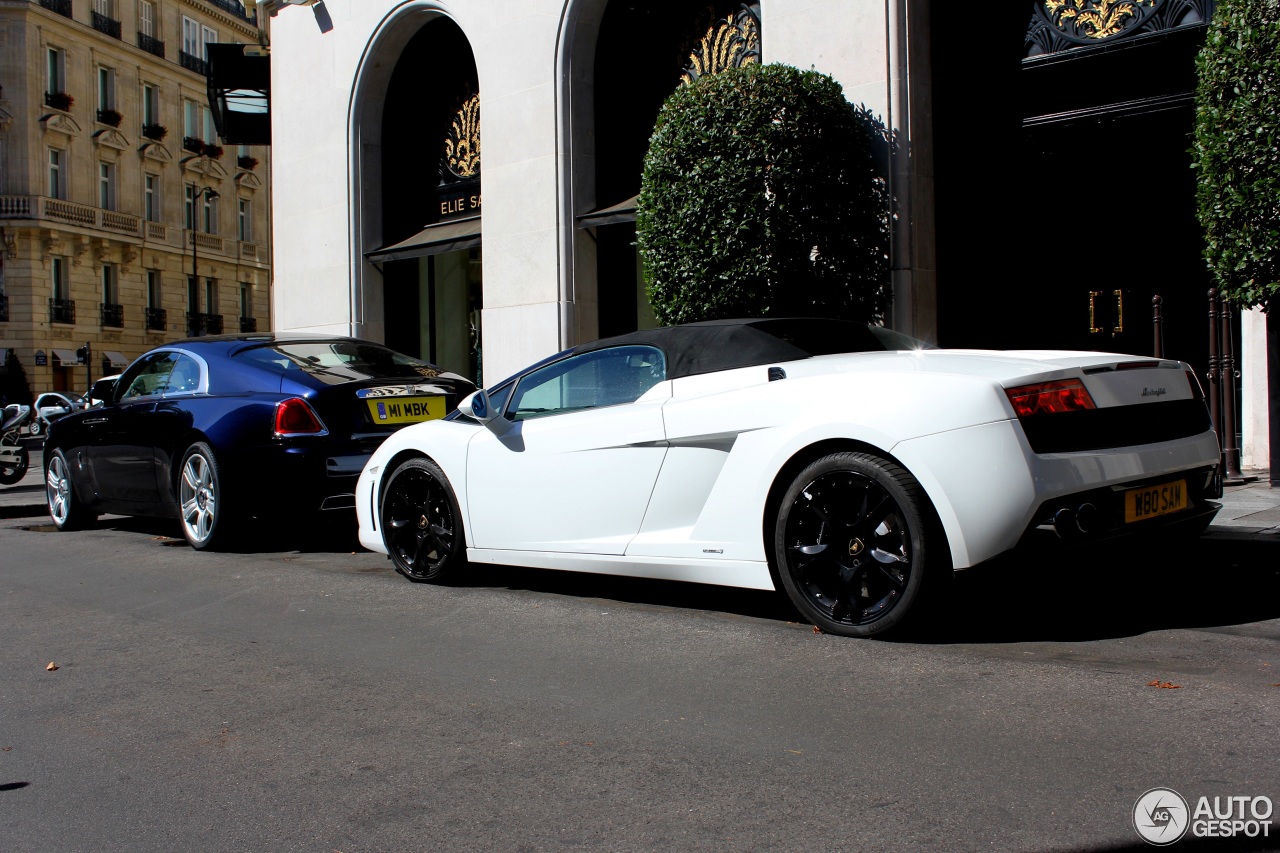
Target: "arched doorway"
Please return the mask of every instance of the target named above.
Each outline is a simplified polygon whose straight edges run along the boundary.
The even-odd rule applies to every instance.
[[[363,246],[355,300],[366,322],[389,347],[429,360],[480,383],[482,370],[480,317],[483,303],[480,168],[480,108],[478,78],[473,52],[465,35],[454,21],[430,8],[419,8],[388,24],[365,61],[369,78],[357,89],[366,103],[357,109],[355,188],[361,199],[356,246]]]
[[[658,113],[667,96],[690,74],[720,70],[708,55],[715,54],[736,64],[760,61],[759,4],[721,1],[693,4],[676,0],[590,2],[577,3],[578,18],[570,22],[570,67],[562,79],[572,80],[570,127],[571,161],[570,194],[575,215],[573,240],[574,286],[579,312],[579,334],[583,337],[606,337],[657,325],[647,299],[635,245],[635,198],[640,188],[643,161]],[[735,40],[733,50],[723,49],[729,39]]]

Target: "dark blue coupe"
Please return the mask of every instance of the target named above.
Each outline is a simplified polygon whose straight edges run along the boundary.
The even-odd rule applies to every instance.
[[[374,343],[355,339],[261,334],[196,338],[160,346],[139,357],[116,381],[103,405],[65,416],[52,424],[44,448],[47,502],[55,526],[64,530],[92,524],[101,513],[179,518],[187,540],[196,550],[217,547],[245,532],[249,517],[270,512],[275,519],[297,510],[351,510],[356,481],[367,459],[389,434],[407,424],[443,417],[476,387],[467,379]]]

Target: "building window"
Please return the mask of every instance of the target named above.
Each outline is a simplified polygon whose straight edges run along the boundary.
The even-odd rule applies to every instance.
[[[156,37],[154,8],[153,3],[148,0],[140,0],[139,7],[139,25],[141,33],[148,38],[152,38]]]
[[[202,36],[199,53],[200,58],[207,61],[208,57],[206,45],[210,43],[218,43],[218,35],[217,31],[211,28],[202,26],[201,31]]]
[[[199,22],[184,16],[182,20],[182,51],[196,58],[203,58],[203,48],[200,38],[200,26]]]
[[[119,299],[118,278],[115,266],[111,264],[103,264],[102,269],[102,303],[109,305],[114,305],[119,304]]]
[[[116,109],[115,84],[115,70],[99,66],[98,71],[98,107],[100,111]]]
[[[208,145],[212,146],[217,144],[217,139],[216,128],[211,109],[206,106],[201,106],[202,128],[202,141]]]
[[[94,0],[93,11],[107,18],[115,18],[114,8],[114,4],[113,0]]]
[[[242,242],[252,242],[251,203],[249,199],[240,198],[238,201],[238,219],[237,232],[238,240]]]
[[[188,230],[195,230],[195,184],[186,184],[184,190],[184,227]]]
[[[115,165],[107,162],[99,162],[98,175],[99,194],[98,199],[98,206],[105,210],[115,210]]]
[[[183,133],[185,137],[195,137],[199,136],[198,125],[198,104],[190,100],[184,100],[183,105]]]
[[[147,307],[154,309],[162,307],[162,302],[161,279],[160,272],[156,270],[147,270]]]
[[[66,156],[65,152],[59,149],[49,148],[49,169],[48,194],[50,198],[61,199],[66,199],[66,177],[64,167]]]
[[[47,90],[51,95],[65,92],[66,72],[66,51],[56,48],[49,48],[47,52]]]
[[[58,302],[63,302],[69,299],[69,290],[67,278],[67,266],[64,258],[56,256],[51,259],[51,270],[53,299]]]
[[[144,177],[144,216],[147,221],[156,222],[160,221],[159,210],[160,193],[159,188],[159,176],[147,173]]]
[[[218,314],[218,303],[217,280],[212,278],[206,278],[204,282],[204,300],[206,308],[205,313],[212,315]]]
[[[206,193],[202,195],[203,204],[202,215],[202,225],[205,232],[210,234],[214,234],[218,233],[217,212],[216,200],[210,198],[210,194]]]
[[[158,94],[155,87],[149,84],[143,86],[143,96],[142,100],[143,118],[143,124],[149,126],[155,125],[159,124],[159,113]]]

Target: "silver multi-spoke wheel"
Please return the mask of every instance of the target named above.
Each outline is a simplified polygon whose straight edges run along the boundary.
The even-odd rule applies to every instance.
[[[92,513],[76,498],[70,464],[62,450],[58,449],[49,456],[46,468],[46,496],[48,509],[53,523],[61,530],[74,529],[83,526],[96,518],[96,513]]]
[[[178,481],[178,497],[184,534],[190,544],[197,549],[203,549],[210,546],[221,530],[220,523],[223,512],[218,467],[210,448],[201,442],[190,447],[182,460]]]
[[[56,454],[50,461],[46,474],[47,499],[51,517],[55,524],[60,527],[65,525],[70,513],[70,495],[71,487],[66,463],[64,457],[60,454]]]

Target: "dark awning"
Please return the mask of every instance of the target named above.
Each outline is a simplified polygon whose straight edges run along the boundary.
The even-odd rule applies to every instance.
[[[6,366],[8,358],[8,353],[11,348],[8,342],[0,341],[0,366]]]
[[[638,194],[611,206],[592,211],[577,217],[578,227],[583,228],[630,222],[634,222],[638,196]]]
[[[471,217],[466,219],[428,225],[417,234],[403,241],[366,253],[366,258],[373,263],[377,263],[428,256],[461,249],[481,246],[481,217]]]

